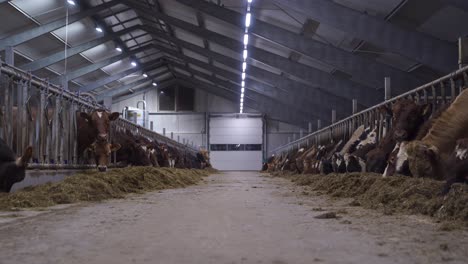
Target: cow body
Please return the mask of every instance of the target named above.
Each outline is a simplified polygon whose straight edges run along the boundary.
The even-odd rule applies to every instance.
[[[23,156],[19,158],[16,157],[12,149],[0,138],[0,192],[10,192],[12,187],[14,183],[22,181],[25,177],[25,172],[28,162],[32,156],[32,147],[27,147],[25,151]]]
[[[442,179],[445,171],[445,165],[455,148],[457,140],[468,137],[468,90],[464,90],[444,112],[435,120],[433,125],[425,137],[420,140],[410,142],[407,149],[410,169],[412,174],[416,177],[425,177],[437,179]]]

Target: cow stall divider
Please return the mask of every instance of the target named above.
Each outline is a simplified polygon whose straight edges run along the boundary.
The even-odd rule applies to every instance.
[[[27,146],[33,146],[33,157],[28,169],[87,169],[92,168],[96,166],[84,164],[78,159],[77,136],[77,112],[89,112],[100,109],[109,110],[97,103],[91,96],[64,90],[59,86],[10,65],[6,64],[0,60],[0,137],[15,151],[18,156],[22,155]],[[111,142],[116,130],[129,130],[132,134],[142,136],[177,149],[181,153],[197,153],[196,149],[172,140],[122,118],[111,123]],[[116,166],[114,157],[112,166]]]
[[[270,151],[269,155],[284,155],[291,151],[297,150],[301,148],[308,148],[313,146],[324,145],[341,140],[347,141],[358,127],[363,125],[372,129],[376,128],[377,136],[377,142],[385,136],[386,131],[389,131],[392,125],[390,117],[380,110],[385,107],[391,107],[392,103],[404,98],[410,99],[420,104],[430,104],[434,112],[445,103],[447,103],[460,94],[462,90],[468,86],[468,66],[460,69],[431,82],[421,86],[378,104],[367,109],[352,115],[329,126],[312,133],[306,136]]]

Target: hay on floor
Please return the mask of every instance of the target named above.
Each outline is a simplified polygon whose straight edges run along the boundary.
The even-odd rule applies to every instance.
[[[395,176],[383,178],[380,174],[368,173],[334,174],[326,175],[295,175],[288,173],[274,173],[275,176],[287,177],[299,185],[308,186],[311,190],[324,192],[334,197],[349,198],[354,198],[356,203],[360,204],[366,208],[383,210],[384,212],[391,213],[419,214],[431,216],[440,220],[461,221],[468,225],[468,186],[464,184],[454,184],[449,192],[445,197],[440,194],[445,182],[422,178],[415,178],[403,176]]]
[[[62,181],[57,183],[52,183],[26,188],[10,194],[0,194],[0,210],[11,210],[19,208],[29,208],[46,207],[61,204],[68,204],[83,201],[99,201],[114,198],[123,198],[126,194],[133,193],[143,193],[149,191],[173,188],[179,188],[198,183],[203,177],[215,172],[211,170],[178,169],[146,167],[129,167],[127,168],[117,169],[111,170],[105,173],[100,173],[96,171],[83,172],[69,177]]]

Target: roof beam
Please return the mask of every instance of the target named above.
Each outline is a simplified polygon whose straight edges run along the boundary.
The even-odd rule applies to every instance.
[[[159,37],[162,37],[169,41],[172,41],[185,48],[204,56],[213,58],[215,60],[220,62],[233,68],[240,68],[242,62],[240,60],[241,56],[239,54],[239,59],[234,59],[205,49],[196,45],[174,38],[170,37],[165,34],[152,29],[148,27],[146,30],[151,33]],[[337,89],[336,93],[332,93],[328,91],[328,95],[324,95],[324,93],[315,93],[316,96],[320,96],[323,100],[324,98],[337,97],[342,97],[346,98],[350,100],[357,98],[362,99],[360,102],[365,105],[369,106],[379,101],[379,98],[383,98],[384,95],[380,96],[381,91],[376,91],[373,98],[368,95],[362,96],[364,97],[359,97],[359,94],[352,95],[348,93],[349,94],[342,94],[338,87],[334,87]],[[275,79],[279,84],[287,82],[285,83],[291,84],[291,82],[284,78],[276,75],[276,78],[273,76],[274,74],[251,65],[250,64],[248,73],[249,75],[254,74],[260,77],[260,79],[268,80],[273,81],[271,78]],[[307,88],[311,94],[318,88]],[[337,100],[331,100],[327,102],[333,103]],[[362,93],[366,93],[363,90]],[[307,96],[302,94],[301,96]],[[286,85],[285,87],[290,87]],[[351,105],[351,102],[348,104]]]
[[[368,86],[383,89],[383,81],[385,77],[391,77],[395,87],[399,87],[400,92],[406,91],[422,84],[425,80],[420,80],[406,72],[375,61],[323,43],[270,24],[257,19],[253,15],[252,22],[253,26],[249,29],[252,34],[280,45],[288,48],[301,55],[305,55],[323,62],[351,75],[352,75],[354,80]],[[243,15],[234,11],[203,1],[186,1],[182,0],[181,2],[211,15],[243,29]]]
[[[95,47],[113,39],[117,38],[123,35],[138,29],[141,29],[141,25],[137,25],[114,33],[106,34],[99,38],[68,49],[66,53],[67,55],[65,58],[65,51],[63,50],[55,53],[46,57],[33,61],[22,66],[20,68],[26,71],[35,71],[61,61],[65,59]]]
[[[251,81],[255,81],[254,78],[262,80],[266,80],[269,86],[274,87],[278,90],[286,93],[285,98],[298,98],[307,100],[310,102],[302,104],[308,106],[318,102],[329,105],[338,111],[338,115],[342,117],[349,115],[351,112],[351,102],[340,96],[334,95],[317,88],[305,86],[304,84],[288,79],[265,70],[254,66],[250,66],[247,77],[247,84]],[[234,69],[240,68],[241,62],[232,58],[207,50],[192,44],[188,45],[182,44],[183,47],[187,49],[200,54],[204,56],[212,58],[216,61]],[[205,66],[207,64],[202,61],[203,65],[200,65],[196,59],[188,59],[188,57],[173,50],[167,48],[159,44],[154,44],[158,49],[172,56],[189,62],[206,69],[212,69]],[[213,64],[214,69],[223,70]],[[365,108],[366,106],[360,102],[360,107]],[[278,87],[287,87],[287,89],[278,89]]]
[[[330,115],[323,115],[323,112],[319,111],[312,112],[304,111],[306,110],[298,105],[294,106],[287,104],[276,98],[267,97],[255,91],[251,90],[251,92],[245,94],[253,99],[253,100],[258,101],[268,100],[272,102],[272,104],[281,109],[285,109],[283,110],[288,111],[294,110],[298,115],[307,116],[312,116],[318,119],[324,118]],[[215,83],[231,89],[235,91],[241,91],[241,86],[235,83],[220,79],[215,76],[212,76],[194,69],[189,68],[184,66],[185,65],[177,64],[173,63],[175,67],[179,68],[186,71],[211,81]]]
[[[116,81],[134,73],[140,71],[150,71],[154,69],[158,68],[166,64],[166,62],[160,61],[156,61],[158,62],[154,62],[139,66],[135,68],[130,69],[117,74],[111,75],[105,78],[103,78],[92,83],[86,85],[82,87],[81,86],[79,92],[89,92],[114,81]]]
[[[266,86],[252,79],[247,79],[245,88],[258,95],[267,97],[277,102],[297,111],[310,115],[328,116],[332,109],[329,104],[315,100],[312,102],[306,98],[295,97],[289,96],[284,92],[275,96],[267,95],[256,89],[252,88]],[[224,70],[186,56],[180,58],[187,62],[206,69],[214,73],[211,77],[214,80],[220,80],[215,75],[215,74],[227,79],[232,82],[231,84],[236,86],[239,91],[242,87],[239,84],[239,75],[235,73]],[[207,79],[210,79],[206,73],[202,73],[194,69],[189,70],[197,73],[195,74],[202,76]],[[182,67],[177,63],[173,63],[180,67]],[[224,83],[226,81],[222,80],[220,81]]]
[[[84,75],[100,69],[106,66],[116,62],[132,56],[138,53],[149,49],[153,47],[152,45],[148,45],[143,47],[133,50],[127,53],[125,53],[105,59],[95,63],[82,67],[78,69],[52,79],[52,82],[56,83],[60,83],[60,81],[64,78],[69,81],[77,78]]]
[[[4,49],[8,46],[16,46],[20,44],[28,41],[53,31],[65,26],[68,18],[64,17],[48,23],[22,32],[2,39],[0,41],[0,50]],[[68,21],[69,24],[73,23],[87,17],[95,14],[111,7],[121,3],[121,0],[113,0],[84,11],[69,16]]]
[[[266,114],[285,122],[290,123],[296,124],[302,127],[305,127],[307,121],[295,113],[290,112],[275,105],[270,102],[266,101],[255,101],[244,99],[244,105],[251,108],[256,109]],[[178,77],[183,85],[186,85],[192,88],[197,89],[204,89],[211,93],[217,95],[216,92],[219,92],[220,89],[224,89],[229,91],[235,94],[235,99],[231,99],[225,98],[234,102],[238,104],[238,94],[225,88],[215,86],[200,80],[195,79],[193,78],[189,79],[185,77]]]
[[[334,27],[350,34],[358,38],[374,44],[390,52],[397,53],[445,73],[452,71],[457,68],[457,51],[456,46],[444,41],[442,41],[420,32],[406,30],[379,18],[368,15],[338,4],[328,0],[316,0],[312,1],[304,0],[273,0],[283,6],[306,15],[311,18],[320,22]],[[195,0],[176,0],[183,2],[192,2]]]
[[[364,102],[368,104],[373,104],[377,102],[376,99],[381,92],[377,92],[375,89],[371,88],[365,91],[367,89],[349,80],[336,78],[329,74],[303,64],[294,62],[288,59],[252,46],[248,48],[250,52],[249,57],[266,64],[277,68],[285,72],[322,87],[327,87],[331,93],[338,94],[351,98],[359,98]],[[127,4],[137,9],[142,13],[160,18],[165,22],[183,29],[189,32],[197,34],[201,37],[217,43],[235,51],[239,51],[243,50],[243,43],[210,31],[170,16],[157,12],[149,12],[143,9],[144,6],[133,3],[128,3],[128,0],[122,0]],[[178,45],[179,39],[172,38],[171,41]],[[161,34],[164,33],[157,32],[158,36],[171,40]],[[156,30],[152,30],[152,33]]]
[[[170,79],[172,80],[165,81],[159,84],[158,83],[158,87],[155,87],[151,85],[149,85],[130,94],[126,95],[120,94],[113,97],[113,104],[116,103],[132,98],[136,96],[157,88],[162,89],[164,89],[176,84],[178,80],[174,79]]]
[[[147,78],[145,78],[116,87],[102,93],[97,96],[98,101],[103,99],[104,97],[115,96],[121,93],[127,92],[131,88],[139,86],[149,82],[151,84],[153,79],[155,79],[164,75],[168,73],[168,71],[164,71],[164,72],[152,75]]]
[[[292,96],[286,92],[273,86],[260,82],[256,80],[250,76],[247,76],[246,81],[246,88],[262,94],[269,97],[276,98],[281,98],[286,101],[293,105],[304,105],[313,107],[318,106],[326,108],[330,105],[326,104],[318,98],[312,98],[297,96]],[[158,46],[158,49],[165,53],[178,58],[179,59],[194,65],[210,71],[234,82],[239,83],[239,74],[241,73],[236,73],[222,69],[213,65],[208,64],[202,61],[196,59],[176,52],[167,48]],[[267,93],[268,90],[273,90],[273,92]]]

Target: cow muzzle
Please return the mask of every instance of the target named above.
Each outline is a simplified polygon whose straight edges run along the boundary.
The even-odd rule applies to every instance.
[[[104,142],[108,140],[108,134],[106,134],[100,133],[99,135],[98,133],[97,140],[97,141],[102,142]]]
[[[107,166],[98,166],[98,171],[101,172],[106,172],[107,170]]]
[[[394,134],[394,136],[395,140],[400,141],[407,140],[408,134],[406,131],[402,130],[396,130]]]

